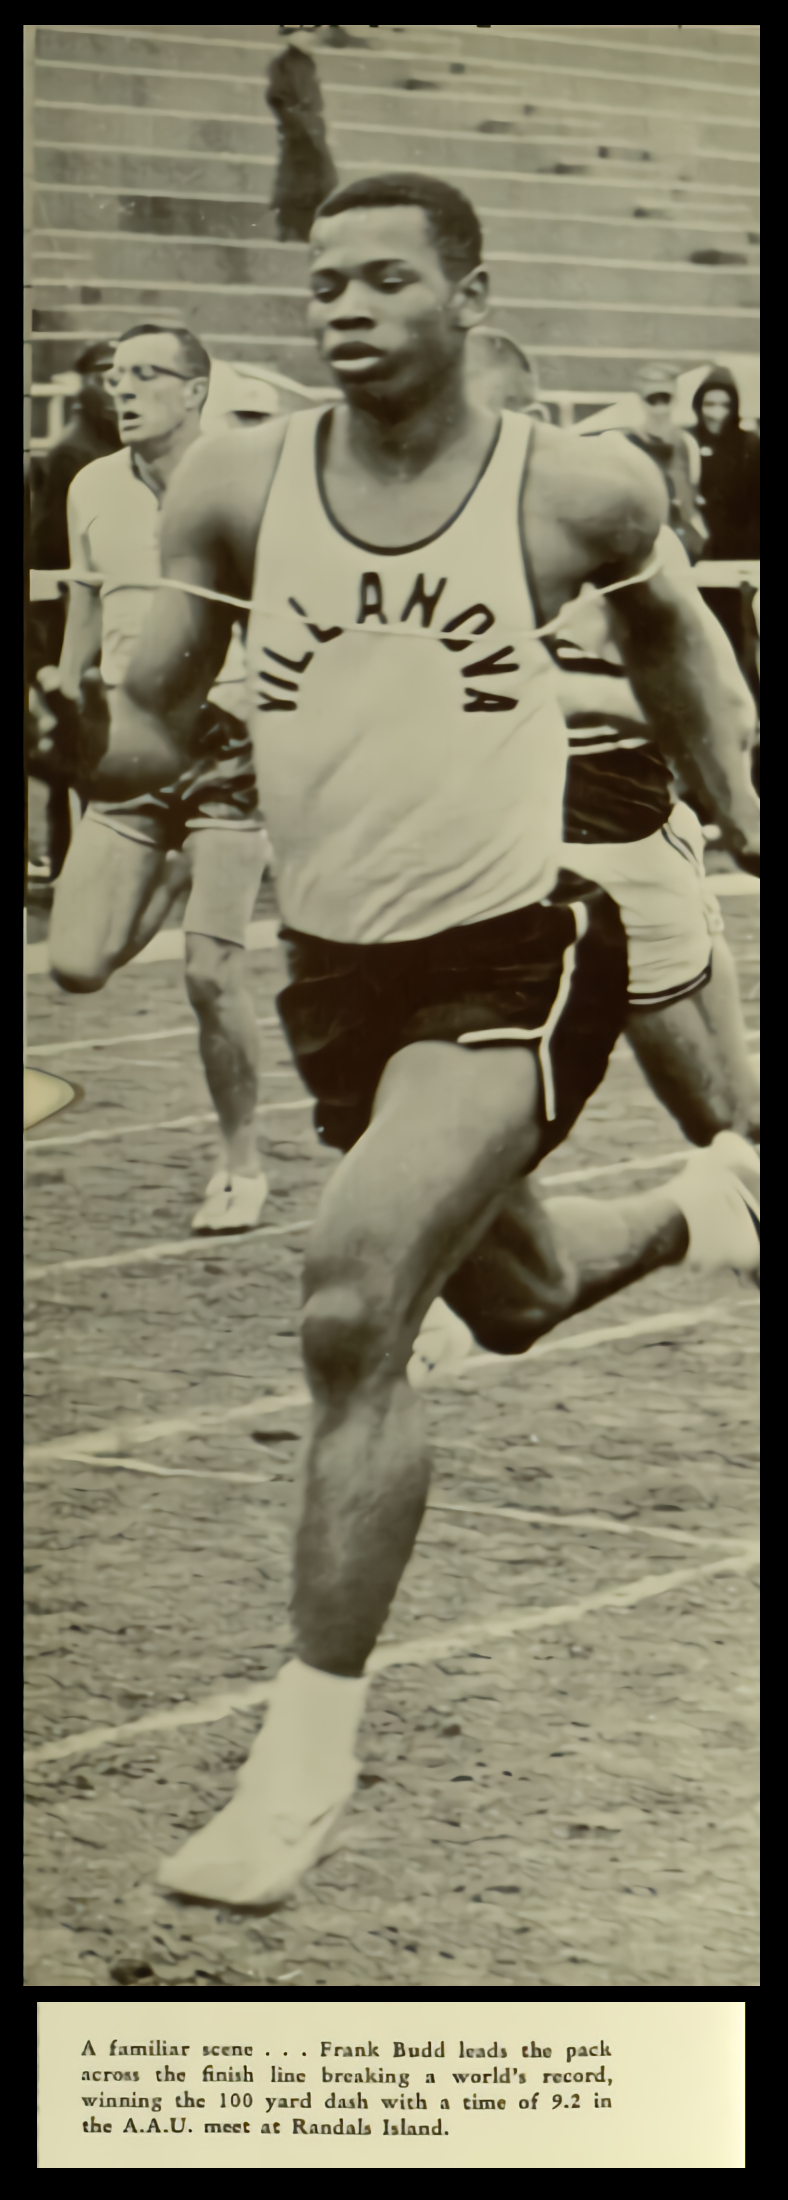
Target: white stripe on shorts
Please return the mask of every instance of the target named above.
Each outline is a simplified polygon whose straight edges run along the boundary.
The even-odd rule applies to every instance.
[[[537,1043],[544,1095],[546,1120],[552,1123],[556,1118],[556,1101],[550,1049],[550,1041],[565,1006],[573,977],[577,944],[588,928],[588,914],[585,904],[570,904],[575,926],[575,940],[569,943],[563,953],[561,974],[552,1007],[544,1025],[533,1030],[517,1027],[497,1027],[461,1035],[456,1043],[469,1046],[481,1046],[515,1042],[523,1044]]]

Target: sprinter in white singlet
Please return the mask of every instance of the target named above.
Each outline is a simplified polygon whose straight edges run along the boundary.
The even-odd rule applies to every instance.
[[[527,1178],[597,1084],[626,1011],[626,951],[620,920],[608,896],[572,908],[559,881],[565,742],[535,630],[535,602],[551,620],[587,579],[624,586],[610,600],[621,655],[645,713],[709,787],[725,843],[744,859],[755,851],[759,807],[741,765],[740,697],[727,694],[692,599],[679,593],[652,555],[667,500],[658,472],[625,442],[583,443],[538,422],[531,431],[468,403],[462,378],[465,335],[485,313],[487,283],[477,216],[459,191],[412,173],[357,182],[331,196],[318,215],[311,240],[312,328],[345,400],[321,415],[195,446],[174,480],[164,514],[162,587],[119,696],[95,791],[109,800],[166,784],[189,751],[196,714],[226,650],[232,609],[205,593],[255,600],[249,638],[252,717],[261,798],[274,832],[289,970],[280,1012],[327,1141],[345,1151],[322,1199],[305,1261],[302,1343],[313,1408],[302,1462],[304,1505],[295,1551],[294,1642],[232,1802],[160,1872],[163,1885],[202,1900],[257,1905],[280,1899],[322,1851],[356,1781],[355,1743],[368,1683],[364,1671],[417,1535],[431,1472],[421,1402],[406,1380],[411,1347],[428,1304],[444,1291],[486,1345],[518,1352],[561,1319],[665,1263],[756,1268],[755,1155],[740,1139],[723,1137],[664,1189],[621,1200],[538,1201]],[[520,1304],[512,1311],[511,1270],[520,1277]]]

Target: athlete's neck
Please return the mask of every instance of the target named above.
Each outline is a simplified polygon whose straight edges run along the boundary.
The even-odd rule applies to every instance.
[[[348,403],[335,414],[331,439],[338,456],[342,450],[358,466],[388,480],[408,480],[416,477],[440,456],[468,436],[478,421],[478,410],[468,405],[461,362],[449,375],[410,402],[406,411],[398,408],[374,409],[367,403]]]
[[[190,415],[179,427],[165,438],[152,439],[144,444],[131,447],[134,468],[143,482],[157,497],[161,497],[187,448],[195,441],[199,433],[199,415]]]

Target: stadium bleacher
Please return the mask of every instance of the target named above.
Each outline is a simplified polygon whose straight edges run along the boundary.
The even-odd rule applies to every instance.
[[[638,361],[665,353],[686,368],[715,360],[754,364],[758,352],[757,29],[751,26],[407,26],[366,30],[369,48],[316,51],[331,149],[342,180],[382,167],[430,169],[460,183],[480,211],[493,281],[495,323],[525,345],[564,424],[627,390]],[[271,207],[277,129],[265,102],[265,76],[278,42],[275,26],[93,26],[35,26],[32,381],[41,392],[55,392],[78,347],[146,313],[177,316],[197,330],[215,357],[265,366],[311,389],[323,377],[304,322],[306,247],[277,241]],[[43,394],[34,409],[34,441],[48,441],[54,417]]]

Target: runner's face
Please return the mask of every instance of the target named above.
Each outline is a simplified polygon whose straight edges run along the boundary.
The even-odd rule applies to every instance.
[[[120,438],[123,445],[137,447],[152,443],[159,446],[175,433],[194,406],[196,379],[186,374],[177,338],[164,332],[132,338],[117,347],[110,385],[116,408]]]
[[[383,401],[420,393],[432,380],[439,380],[461,353],[463,327],[469,325],[462,293],[445,273],[429,233],[426,215],[421,207],[407,206],[360,208],[318,220],[312,230],[310,323],[322,355],[351,403],[363,401],[361,394]]]

